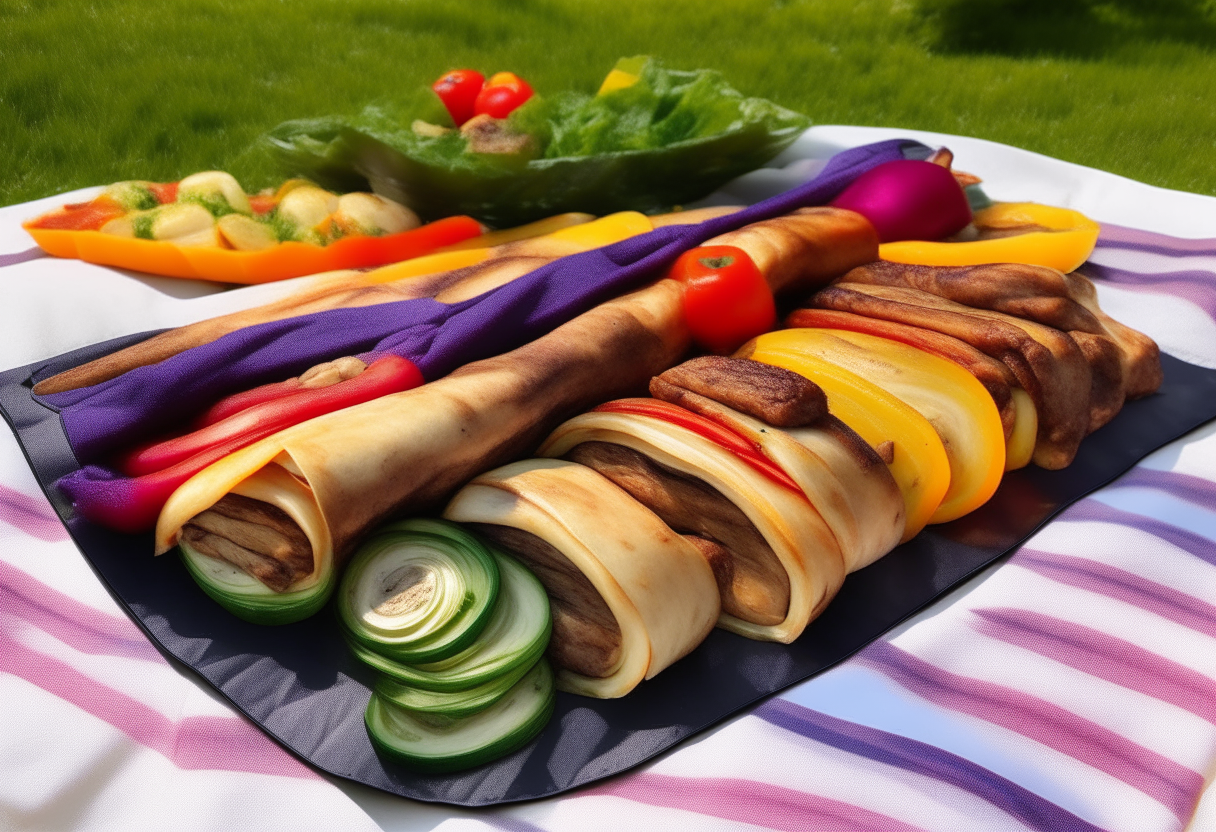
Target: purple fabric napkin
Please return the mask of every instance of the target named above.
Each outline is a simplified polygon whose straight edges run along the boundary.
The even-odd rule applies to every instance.
[[[60,412],[67,436],[79,462],[86,463],[183,422],[226,395],[299,374],[315,364],[347,355],[372,356],[393,353],[415,362],[427,380],[437,379],[467,363],[509,351],[549,331],[599,303],[633,289],[671,264],[682,252],[725,232],[805,206],[828,203],[858,176],[876,166],[924,149],[911,140],[892,140],[843,151],[832,158],[822,172],[809,182],[736,213],[688,226],[669,226],[599,249],[561,258],[509,283],[461,303],[445,304],[429,299],[414,299],[352,309],[335,309],[251,326],[97,385],[40,397],[40,402]]]

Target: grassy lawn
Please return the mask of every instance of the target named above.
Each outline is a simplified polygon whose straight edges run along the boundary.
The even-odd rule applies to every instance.
[[[1075,0],[1062,11],[1053,0],[792,0],[690,0],[587,2],[576,0],[519,0],[499,4],[454,0],[124,0],[4,0],[0,9],[0,204],[9,204],[78,187],[131,178],[171,180],[201,169],[230,169],[250,190],[271,183],[276,174],[255,141],[281,120],[355,110],[371,100],[425,83],[456,66],[516,70],[541,91],[573,87],[591,91],[619,56],[649,53],[681,68],[718,67],[738,89],[807,113],[816,122],[932,129],[993,139],[1172,188],[1216,195],[1216,4],[1210,0]]]

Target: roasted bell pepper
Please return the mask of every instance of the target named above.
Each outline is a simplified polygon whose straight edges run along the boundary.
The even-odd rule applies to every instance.
[[[686,251],[673,265],[667,276],[684,284],[684,313],[694,342],[710,351],[721,354],[732,352],[748,340],[773,328],[776,318],[773,294],[764,277],[746,252],[735,246],[716,245],[698,247]]]
[[[213,247],[179,246],[171,242],[117,236],[93,230],[64,230],[39,226],[42,217],[24,225],[39,246],[52,255],[171,277],[203,279],[229,283],[252,284],[341,269],[374,267],[409,259],[481,235],[482,227],[467,216],[454,216],[404,232],[378,237],[348,236],[323,247],[307,243],[288,241],[262,251],[238,251]]]
[[[778,333],[769,333],[744,346],[737,355],[788,369],[816,382],[827,394],[829,411],[848,425],[873,447],[879,449],[891,442],[888,466],[903,495],[905,506],[905,541],[914,536],[929,522],[948,490],[951,476],[949,460],[940,436],[926,418],[905,402],[864,378],[806,351],[784,347]]]
[[[784,330],[764,336],[773,346],[818,357],[861,376],[907,403],[927,418],[941,437],[950,465],[950,487],[929,522],[936,523],[949,521],[970,512],[988,500],[996,490],[1004,471],[1006,454],[1003,427],[996,406],[985,388],[966,370],[952,362],[907,345],[872,335],[842,330],[809,328]]]
[[[764,454],[759,446],[728,428],[706,417],[661,400],[635,398],[612,401],[596,407],[593,411],[639,415],[657,419],[691,431],[729,451],[747,465],[774,482],[804,497],[796,482],[781,468]]]
[[[911,264],[945,266],[964,266],[997,263],[1017,263],[1050,267],[1065,273],[1074,271],[1090,256],[1097,242],[1100,225],[1077,211],[1031,203],[998,203],[975,213],[974,220],[979,239],[962,242],[907,241],[886,243],[880,246],[880,257],[888,261]]]

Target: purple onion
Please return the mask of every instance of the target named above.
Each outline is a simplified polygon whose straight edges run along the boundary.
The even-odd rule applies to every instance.
[[[833,206],[854,211],[863,215],[874,225],[882,243],[904,240],[939,240],[957,233],[971,222],[972,216],[966,195],[948,168],[927,161],[897,160],[879,165],[858,178],[832,202]]]

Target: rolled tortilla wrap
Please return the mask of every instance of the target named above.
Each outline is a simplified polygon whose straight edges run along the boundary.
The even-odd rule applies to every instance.
[[[642,388],[650,377],[674,363],[689,345],[681,314],[682,288],[673,281],[666,280],[595,308],[531,343],[507,354],[468,365],[440,381],[315,419],[264,439],[215,463],[185,483],[167,502],[156,527],[157,553],[176,545],[183,527],[243,481],[269,466],[281,468],[306,485],[329,533],[334,553],[343,556],[363,532],[393,514],[422,512],[440,506],[450,494],[476,474],[527,453],[559,420],[612,396]]]
[[[555,430],[537,454],[552,457],[572,456],[597,468],[655,509],[656,513],[678,531],[699,534],[695,518],[673,516],[687,507],[663,503],[664,475],[694,480],[721,499],[741,513],[761,537],[768,551],[751,549],[748,562],[736,557],[726,564],[733,584],[722,587],[722,571],[718,572],[724,610],[718,625],[751,638],[789,643],[794,640],[833,597],[843,581],[847,565],[835,535],[806,497],[764,476],[727,449],[695,432],[655,418],[628,413],[592,412],[571,419]],[[657,496],[648,494],[622,475],[621,466],[606,464],[603,455],[579,455],[579,446],[588,443],[622,446],[658,466]],[[711,542],[730,544],[728,536],[710,531]],[[712,501],[705,511],[696,506],[695,514],[711,520]]]
[[[558,686],[570,692],[601,698],[621,697],[695,648],[713,628],[719,613],[718,589],[711,569],[693,546],[610,481],[588,468],[565,461],[537,459],[514,463],[479,476],[455,495],[443,514],[447,519],[472,524],[531,566],[550,592],[554,626],[549,655],[558,667]]]

